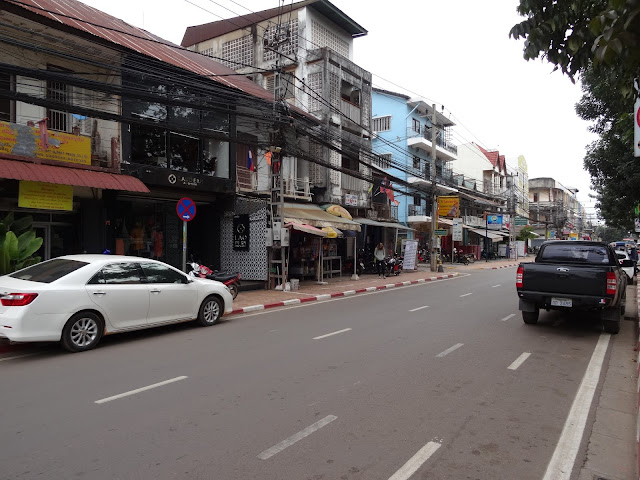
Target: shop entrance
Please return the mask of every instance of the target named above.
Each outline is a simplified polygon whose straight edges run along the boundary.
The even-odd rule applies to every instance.
[[[40,256],[43,261],[72,253],[69,248],[74,244],[73,237],[73,225],[59,222],[34,222],[33,227],[37,237],[43,237],[43,243],[41,247],[33,256]]]

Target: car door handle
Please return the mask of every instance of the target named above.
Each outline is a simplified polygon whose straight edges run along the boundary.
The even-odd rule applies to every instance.
[[[106,292],[102,291],[97,291],[92,293],[94,294],[92,295],[106,295]]]
[[[160,290],[154,289],[156,290],[150,290],[151,293],[161,293],[161,290]]]

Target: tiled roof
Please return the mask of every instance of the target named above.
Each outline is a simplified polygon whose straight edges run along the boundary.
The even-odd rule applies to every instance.
[[[500,155],[498,150],[487,150],[480,146],[476,144],[476,145],[491,163],[493,167],[497,167],[498,171],[502,171],[506,172],[506,160],[504,155]]]

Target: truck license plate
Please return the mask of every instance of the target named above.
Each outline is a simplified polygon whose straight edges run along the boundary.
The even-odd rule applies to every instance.
[[[554,306],[568,307],[572,307],[572,299],[560,298],[556,298],[552,297],[551,300],[551,305]]]

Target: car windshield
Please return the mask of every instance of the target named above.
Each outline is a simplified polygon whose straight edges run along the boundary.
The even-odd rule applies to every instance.
[[[541,254],[540,261],[576,263],[580,263],[597,265],[608,264],[610,263],[608,252],[606,247],[597,245],[579,245],[569,243],[565,244],[553,244],[545,246]]]
[[[53,259],[26,268],[9,275],[11,277],[23,280],[32,281],[42,283],[51,283],[88,264],[89,263],[74,260],[64,259]]]

